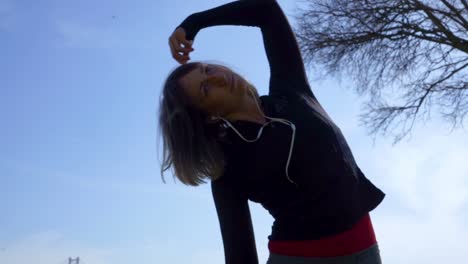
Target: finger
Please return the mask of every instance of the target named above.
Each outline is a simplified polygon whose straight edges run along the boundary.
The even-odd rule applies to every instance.
[[[171,46],[171,50],[173,58],[180,62],[180,61],[183,57],[183,55],[179,54],[177,50],[177,41],[175,39],[171,38],[170,40]]]
[[[188,53],[194,50],[193,48],[186,48],[180,47],[176,47],[176,51],[179,52]]]
[[[179,54],[180,58],[179,56],[179,60],[189,60],[190,58],[191,57],[187,54]]]
[[[179,55],[179,59],[182,60],[188,60],[190,59],[189,52],[178,51],[177,54]]]
[[[191,58],[187,55],[179,55],[179,56],[176,60],[180,63],[185,62],[183,61],[187,61]]]
[[[181,60],[181,61],[186,62],[190,60],[190,57],[188,56],[183,56]]]
[[[189,48],[192,49],[193,41],[194,40],[189,40],[191,41],[184,39],[183,38],[182,43],[183,43],[185,48]]]
[[[182,60],[178,61],[180,64],[185,64],[189,61],[187,60]]]
[[[189,41],[184,38],[181,38],[176,40],[181,44],[177,46],[181,47],[180,48],[185,50],[186,51],[192,51],[194,50],[192,46],[192,42],[194,41]]]
[[[178,41],[175,39],[173,39],[172,44],[174,51],[181,56],[188,56],[189,53],[195,49],[192,48],[184,48],[180,46]]]
[[[169,44],[171,53],[173,58],[177,60],[177,56],[178,57],[174,47],[173,41],[174,42],[172,38],[169,38]]]
[[[190,58],[187,54],[187,56],[183,56],[181,60],[182,65],[183,64],[188,63],[186,62],[190,60]]]

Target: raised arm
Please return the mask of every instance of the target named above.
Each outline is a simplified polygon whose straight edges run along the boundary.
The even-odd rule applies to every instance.
[[[225,264],[258,264],[258,259],[250,212],[247,198],[241,196],[238,192],[225,176],[211,183],[213,197],[220,225],[224,248],[225,260]]]
[[[290,94],[290,92],[303,93],[313,95],[307,80],[304,65],[294,32],[292,30],[287,18],[275,0],[241,0],[222,5],[215,8],[193,14],[186,18],[179,26],[185,29],[187,40],[193,40],[198,32],[202,29],[210,26],[229,25],[256,26],[261,29],[266,53],[270,67],[270,94]]]

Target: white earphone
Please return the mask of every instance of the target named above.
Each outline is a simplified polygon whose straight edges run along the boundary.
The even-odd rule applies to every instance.
[[[292,183],[293,183],[297,186],[298,186],[296,182],[295,182],[289,177],[288,170],[292,154],[294,144],[296,128],[294,124],[291,121],[279,118],[275,118],[264,115],[262,110],[261,110],[259,105],[257,99],[255,99],[255,100],[257,107],[265,118],[269,118],[271,121],[268,122],[262,125],[262,126],[258,132],[257,137],[254,139],[246,139],[230,122],[222,117],[218,116],[216,118],[222,120],[238,134],[240,138],[249,143],[256,142],[260,137],[262,133],[264,127],[271,123],[276,122],[282,123],[287,125],[291,127],[292,131],[292,135],[289,154],[285,170],[287,179]],[[248,88],[250,93],[253,95],[253,98],[256,98],[253,92],[252,92],[251,88]]]

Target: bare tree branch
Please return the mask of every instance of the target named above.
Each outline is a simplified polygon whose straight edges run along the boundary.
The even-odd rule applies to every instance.
[[[461,0],[462,4],[463,2],[464,8],[466,11],[468,8],[468,2],[465,0]]]
[[[420,1],[418,0],[410,0],[413,1],[416,8],[419,9],[423,10],[433,23],[436,25],[440,32],[444,34],[454,47],[460,49],[460,50],[468,53],[468,43],[466,40],[459,38],[452,33],[449,28],[446,27],[443,22],[434,15],[431,8]]]
[[[362,95],[369,95],[370,100],[365,106],[361,119],[373,135],[393,133],[397,142],[409,134],[415,122],[428,120],[434,108],[438,109],[442,117],[455,126],[462,125],[468,112],[467,84],[468,54],[468,16],[466,0],[385,0],[309,0],[307,8],[302,10],[297,17],[296,35],[304,57],[304,61],[308,66],[322,65],[328,74],[339,76],[344,73],[355,81],[355,90]],[[391,106],[385,101],[394,102]]]
[[[440,12],[451,18],[455,21],[456,21],[467,30],[468,30],[468,21],[462,16],[461,11],[457,9],[454,5],[450,4],[447,0],[441,0],[444,4],[446,6],[450,9],[451,12],[445,12],[437,10]]]

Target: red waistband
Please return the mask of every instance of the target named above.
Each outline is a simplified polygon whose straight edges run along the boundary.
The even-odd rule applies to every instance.
[[[376,239],[371,220],[369,214],[366,214],[351,229],[339,234],[316,240],[286,241],[269,241],[268,246],[271,253],[290,256],[313,257],[330,257],[347,255],[355,253],[370,247],[376,243]]]

